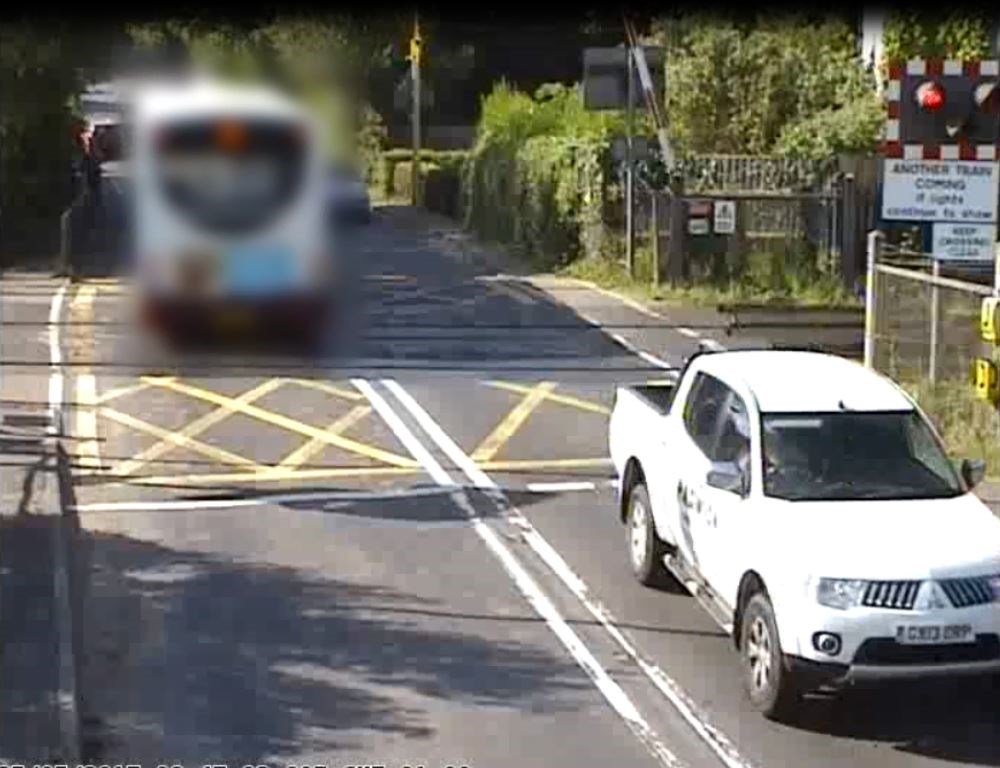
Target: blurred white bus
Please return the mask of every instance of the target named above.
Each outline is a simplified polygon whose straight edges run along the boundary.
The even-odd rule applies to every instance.
[[[325,217],[324,176],[319,126],[299,104],[269,89],[226,85],[202,80],[190,83],[152,86],[138,90],[133,105],[134,268],[146,322],[171,337],[199,336],[212,328],[285,330],[312,340],[321,329],[329,309],[333,279],[329,235]]]

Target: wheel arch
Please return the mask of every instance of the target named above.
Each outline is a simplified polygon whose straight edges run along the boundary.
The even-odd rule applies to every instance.
[[[629,497],[632,489],[638,484],[646,482],[645,475],[641,464],[637,458],[633,456],[628,459],[621,480],[621,488],[619,496],[619,517],[622,524],[627,520]]]
[[[734,645],[738,650],[740,647],[741,623],[744,608],[754,594],[761,593],[768,596],[767,587],[761,575],[756,571],[751,569],[745,572],[741,578],[737,593],[736,605],[733,620],[733,629],[732,636]]]

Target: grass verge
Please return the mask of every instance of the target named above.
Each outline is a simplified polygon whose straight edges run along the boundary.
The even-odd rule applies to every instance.
[[[951,455],[961,458],[981,459],[987,462],[987,475],[993,481],[1000,481],[1000,411],[975,398],[971,384],[963,380],[947,380],[934,383],[924,380],[901,380],[900,385],[913,396],[938,428]]]
[[[602,258],[580,259],[557,271],[560,275],[588,281],[639,300],[653,301],[670,305],[683,305],[714,308],[723,303],[758,303],[778,307],[826,309],[859,308],[863,306],[863,302],[843,288],[838,282],[829,278],[820,278],[809,281],[798,281],[790,277],[778,288],[768,286],[754,274],[748,274],[745,280],[725,286],[696,282],[685,285],[652,284],[652,259],[649,253],[638,250],[635,261],[635,277],[629,277],[622,264],[614,260]]]

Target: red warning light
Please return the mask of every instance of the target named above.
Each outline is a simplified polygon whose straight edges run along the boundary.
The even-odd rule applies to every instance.
[[[919,106],[923,109],[930,112],[935,112],[939,110],[944,106],[945,100],[945,96],[943,88],[938,84],[932,81],[928,81],[919,86],[916,92],[916,100]]]

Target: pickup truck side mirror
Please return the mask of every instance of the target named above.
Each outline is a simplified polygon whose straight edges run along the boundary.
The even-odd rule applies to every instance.
[[[962,476],[969,488],[973,488],[983,481],[986,471],[986,463],[982,460],[976,460],[964,459],[961,465],[961,472]]]
[[[747,479],[745,475],[736,464],[727,462],[715,464],[711,470],[707,473],[706,482],[711,487],[738,494],[742,497],[747,496]]]

